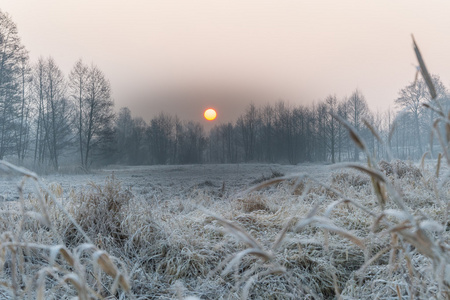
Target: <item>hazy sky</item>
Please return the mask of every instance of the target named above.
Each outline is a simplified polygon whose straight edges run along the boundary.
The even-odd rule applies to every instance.
[[[450,1],[372,0],[251,1],[247,0],[205,1],[93,0],[0,0],[0,10],[9,13],[18,27],[22,41],[29,51],[33,63],[40,56],[52,56],[67,75],[78,58],[97,65],[111,82],[116,107],[128,106],[134,116],[141,116],[147,121],[162,110],[185,119],[202,121],[203,109],[212,106],[218,109],[217,122],[234,121],[250,101],[262,104],[282,98],[292,105],[303,104],[308,105],[323,99],[331,93],[343,98],[359,87],[374,111],[392,107],[399,90],[414,79],[416,60],[412,51],[411,32],[415,37],[430,72],[439,75],[446,85],[450,86]],[[190,97],[169,96],[166,92],[184,95],[189,92]]]

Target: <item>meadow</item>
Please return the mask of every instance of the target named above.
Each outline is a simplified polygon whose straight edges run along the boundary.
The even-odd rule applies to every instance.
[[[436,160],[424,160],[422,166],[407,161],[379,162],[378,171],[361,165],[356,169],[341,165],[275,165],[255,164],[124,167],[114,166],[96,171],[90,175],[49,175],[40,177],[31,172],[3,162],[2,169],[5,174],[2,189],[7,192],[1,205],[0,297],[4,299],[448,299],[450,281],[448,207],[449,192],[448,171],[442,167],[436,171]]]

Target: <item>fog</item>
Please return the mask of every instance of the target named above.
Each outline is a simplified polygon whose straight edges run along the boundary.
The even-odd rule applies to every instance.
[[[447,14],[450,4],[444,1],[377,1],[373,2],[347,1],[257,1],[217,3],[205,1],[135,1],[127,6],[121,1],[3,1],[2,10],[9,13],[18,26],[22,41],[29,51],[32,62],[41,57],[52,56],[67,76],[78,58],[99,66],[111,82],[116,111],[125,105],[131,109],[133,116],[143,117],[148,122],[156,111],[184,106],[182,102],[159,107],[152,102],[161,89],[176,89],[191,82],[231,80],[239,88],[243,85],[269,96],[272,103],[281,98],[295,105],[311,105],[326,98],[330,93],[342,98],[348,96],[357,88],[364,92],[370,108],[374,111],[384,111],[393,107],[399,88],[411,82],[414,78],[416,60],[412,52],[410,34],[414,33],[426,56],[433,73],[440,75],[444,83],[450,83],[449,41],[450,26]],[[194,113],[184,116],[179,110],[179,118],[201,121]],[[236,115],[221,114],[222,120],[235,121]],[[227,108],[225,112],[242,110],[240,106]],[[205,99],[204,106],[215,100]]]
[[[165,2],[139,1],[127,6],[118,1],[47,1],[42,3],[15,1],[2,5],[1,39],[3,55],[7,60],[0,76],[1,85],[10,87],[0,91],[2,104],[8,117],[1,120],[0,157],[34,169],[60,171],[63,166],[78,166],[84,171],[112,164],[126,165],[259,162],[264,163],[286,163],[359,161],[370,153],[380,159],[396,158],[417,160],[426,150],[434,158],[443,148],[438,138],[428,139],[433,114],[422,106],[437,101],[444,112],[449,106],[450,61],[447,57],[450,47],[445,41],[450,34],[450,22],[446,15],[448,4],[434,2],[428,5],[413,1],[364,3],[351,1],[281,2],[259,1],[242,3],[235,1],[223,3],[169,1]],[[416,73],[418,63],[411,48],[413,32],[438,90],[438,99],[431,99],[427,85]],[[366,142],[366,150],[355,147],[348,123]],[[203,111],[212,107],[219,113],[215,121],[205,121]],[[391,138],[391,150],[387,145],[386,138]]]

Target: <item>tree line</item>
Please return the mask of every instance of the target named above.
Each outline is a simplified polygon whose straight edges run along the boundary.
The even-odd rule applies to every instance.
[[[87,169],[97,154],[104,154],[108,142],[112,143],[113,139],[114,117],[110,83],[100,69],[93,64],[88,66],[81,59],[75,64],[67,78],[52,57],[46,58],[39,58],[37,62],[32,64],[29,59],[28,53],[21,43],[16,26],[8,15],[0,11],[0,160],[7,156],[16,156],[18,162],[23,164],[25,160],[32,161],[33,167],[51,166],[55,171],[59,169],[61,158],[70,155],[68,151],[78,150],[80,157],[80,166]]]
[[[363,158],[362,153],[352,140],[348,131],[338,118],[342,119],[352,126],[366,142],[367,146],[375,157],[382,158],[418,159],[427,151],[434,158],[441,149],[438,141],[433,133],[431,124],[436,116],[434,111],[426,108],[423,104],[442,105],[445,111],[450,110],[450,103],[447,90],[438,77],[434,75],[433,82],[439,90],[439,99],[432,101],[425,83],[421,80],[413,82],[399,91],[399,97],[394,101],[400,110],[396,112],[389,109],[384,112],[373,113],[369,108],[363,93],[357,89],[348,97],[339,100],[334,94],[311,106],[290,106],[286,101],[280,100],[273,104],[258,106],[250,104],[234,123],[218,124],[206,136],[200,124],[191,122],[182,122],[176,117],[161,113],[147,125],[141,118],[133,119],[129,110],[125,107],[120,111],[116,125],[116,132],[122,132],[119,139],[121,145],[118,158],[124,164],[146,164],[221,163],[259,162],[296,164],[304,162],[328,162],[357,161]],[[445,128],[437,128],[443,132]],[[124,132],[125,127],[129,133]]]
[[[447,89],[438,76],[432,77],[440,98],[432,101],[424,81],[417,80],[400,89],[396,104],[398,111],[371,112],[362,91],[356,90],[348,97],[338,99],[334,94],[310,106],[299,105],[293,106],[282,100],[262,106],[250,104],[234,123],[219,124],[207,133],[199,122],[185,121],[162,112],[147,123],[143,118],[133,118],[129,109],[125,107],[114,113],[114,103],[111,97],[111,85],[102,71],[94,64],[87,64],[80,60],[75,63],[69,74],[65,76],[52,57],[40,58],[34,63],[30,62],[27,50],[22,44],[15,24],[7,13],[0,12],[0,159],[8,158],[35,169],[50,168],[58,170],[62,161],[68,161],[86,170],[95,165],[110,164],[175,164],[261,162],[297,164],[303,162],[336,162],[361,159],[359,150],[352,142],[348,132],[338,118],[346,120],[366,139],[368,146],[376,157],[387,157],[388,151],[393,157],[416,159],[428,150],[433,156],[440,150],[437,141],[433,139],[430,123],[435,116],[433,110],[427,109],[422,104],[442,105],[447,111],[450,107]],[[378,132],[384,143],[377,139],[374,132]]]

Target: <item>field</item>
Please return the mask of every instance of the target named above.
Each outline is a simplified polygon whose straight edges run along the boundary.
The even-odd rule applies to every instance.
[[[436,175],[435,161],[429,160],[422,169],[409,162],[380,163],[379,172],[324,165],[305,164],[296,166],[259,164],[110,167],[85,175],[48,175],[41,177],[7,164],[3,166],[1,214],[0,295],[1,299],[186,299],[406,299],[448,299],[450,282],[448,206],[449,184]]]

